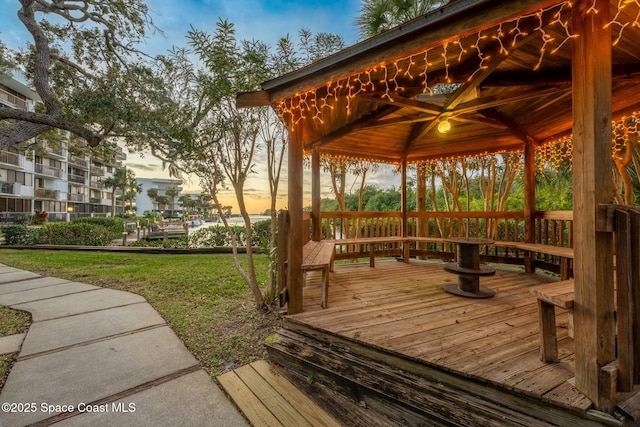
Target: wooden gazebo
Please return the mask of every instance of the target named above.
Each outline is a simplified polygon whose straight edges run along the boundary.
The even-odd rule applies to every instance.
[[[445,6],[411,22],[353,46],[305,68],[264,83],[261,91],[238,96],[238,106],[272,105],[290,131],[288,162],[288,206],[290,217],[288,265],[288,314],[303,311],[302,249],[305,239],[303,228],[303,155],[312,154],[312,198],[313,240],[320,240],[319,157],[326,156],[393,163],[401,166],[405,179],[407,165],[437,159],[523,150],[525,162],[525,241],[532,241],[535,206],[535,151],[543,144],[573,135],[574,187],[573,237],[575,289],[575,387],[603,411],[610,412],[615,409],[616,339],[612,216],[611,131],[612,122],[640,109],[640,58],[638,17],[640,10],[639,2],[616,0],[512,0],[454,0]],[[628,274],[638,283],[637,264]]]

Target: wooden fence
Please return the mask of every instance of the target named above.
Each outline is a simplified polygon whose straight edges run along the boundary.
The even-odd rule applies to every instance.
[[[524,212],[519,211],[508,211],[504,212],[407,212],[407,237],[433,237],[437,238],[468,237],[490,238],[498,242],[524,242],[525,228]],[[402,214],[398,212],[322,212],[320,218],[322,239],[334,240],[373,237],[397,237],[402,235]],[[566,247],[572,247],[573,239],[573,211],[549,211],[535,213],[534,234],[534,243]],[[411,242],[410,249],[410,256],[450,259],[454,257],[455,245],[439,242]],[[482,254],[484,261],[518,264],[524,264],[524,251],[499,245],[484,247]],[[560,271],[559,260],[555,257],[543,254],[537,254],[537,265],[543,268],[556,273]],[[360,255],[355,246],[340,245],[337,259],[354,258]],[[401,251],[397,242],[380,247],[380,256]]]

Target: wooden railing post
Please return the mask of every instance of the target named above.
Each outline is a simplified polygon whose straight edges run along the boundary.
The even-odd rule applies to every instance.
[[[575,387],[593,401],[596,408],[605,412],[611,412],[615,407],[615,396],[611,396],[601,368],[615,360],[615,340],[613,270],[613,243],[611,234],[596,231],[596,210],[599,204],[611,203],[612,175],[613,161],[611,157],[612,87],[612,55],[610,18],[610,2],[606,0],[578,0],[572,9],[572,30],[580,36],[572,40],[572,101],[574,141],[573,162],[573,191],[575,239],[575,307],[574,311],[575,327]],[[598,10],[597,14],[590,13],[592,8]]]
[[[289,220],[289,212],[286,210],[280,210],[278,213],[278,259],[277,266],[278,276],[277,280],[278,284],[279,299],[280,307],[283,307],[287,301],[287,273],[288,251],[288,237],[290,225]]]

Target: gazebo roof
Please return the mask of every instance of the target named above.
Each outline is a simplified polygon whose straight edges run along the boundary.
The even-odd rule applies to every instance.
[[[398,163],[405,161],[411,163],[440,158],[478,155],[484,153],[522,150],[525,143],[544,144],[572,134],[572,88],[571,47],[574,34],[571,27],[571,3],[567,1],[516,0],[507,2],[499,0],[458,0],[413,21],[348,48],[302,69],[264,83],[261,91],[238,95],[238,106],[273,105],[289,128],[296,132],[306,151],[318,146],[323,155]],[[611,0],[613,58],[612,83],[614,120],[640,108],[640,94],[636,86],[640,73],[639,26],[633,25],[639,12],[634,3],[621,8],[619,0]],[[448,133],[438,132],[438,124],[448,120],[452,127]]]

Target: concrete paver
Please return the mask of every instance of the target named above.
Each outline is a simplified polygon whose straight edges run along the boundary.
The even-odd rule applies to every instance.
[[[158,313],[139,295],[46,277],[0,266],[0,289],[0,303],[31,312],[33,322],[25,337],[12,336],[0,338],[0,352],[5,344],[13,351],[21,350],[0,394],[0,403],[20,404],[21,413],[0,410],[0,426],[20,427],[33,424],[69,426],[248,426],[247,422],[215,384]],[[105,412],[93,413],[89,409],[98,409]]]
[[[63,283],[67,283],[70,281],[63,279],[51,277],[39,277],[39,278],[28,280],[23,280],[23,281],[0,284],[0,295],[10,293],[29,290],[43,287],[55,285]]]
[[[33,321],[39,321],[67,316],[120,306],[137,303],[146,301],[143,297],[126,292],[109,289],[99,288],[96,290],[67,295],[59,297],[13,305],[12,308],[31,312]]]
[[[188,368],[196,366],[198,363],[168,326],[158,328],[44,355],[16,362],[2,392],[3,401],[12,402],[35,402],[38,407],[42,405],[71,405],[76,407],[81,403],[93,402]],[[38,411],[27,414],[19,414],[20,422],[28,424],[43,420],[63,411],[53,411],[49,413]],[[12,414],[6,414],[10,425],[14,425]]]
[[[103,310],[33,323],[26,339],[22,346],[21,356],[23,357],[35,354],[95,340],[141,329],[165,324],[164,319],[147,303],[138,303],[130,305]]]
[[[68,282],[63,284],[54,285],[36,289],[26,290],[0,295],[0,305],[13,306],[19,304],[51,298],[91,290],[102,289],[99,287],[77,282]]]
[[[1,337],[0,338],[0,354],[6,354],[18,352],[20,349],[26,334],[22,333],[23,334],[17,334]]]
[[[135,427],[156,427],[159,419],[166,426],[213,426],[236,427],[246,426],[247,423],[234,407],[229,405],[227,398],[204,371],[197,371],[119,400],[106,407],[109,412],[97,413],[85,413],[53,425],[57,427],[103,427],[132,425],[131,420],[135,415]],[[189,397],[181,400],[175,399],[175,394]],[[129,411],[122,413],[122,409]]]
[[[42,276],[31,272],[20,270],[17,271],[12,271],[8,272],[0,273],[0,284],[13,282],[35,278]]]

